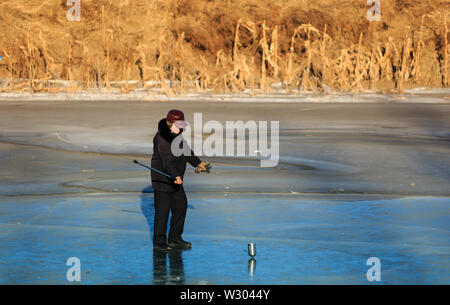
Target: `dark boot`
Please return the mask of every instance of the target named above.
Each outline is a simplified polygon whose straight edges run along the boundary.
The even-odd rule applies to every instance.
[[[168,252],[172,250],[172,247],[167,244],[154,244],[153,249],[154,247],[154,250],[165,252]]]
[[[169,247],[176,248],[183,248],[185,249],[192,248],[192,244],[189,242],[185,241],[181,239],[182,240],[173,241],[169,241]]]

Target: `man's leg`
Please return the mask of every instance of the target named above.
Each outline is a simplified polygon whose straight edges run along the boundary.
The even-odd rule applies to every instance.
[[[172,215],[171,216],[171,220],[169,234],[169,242],[174,242],[179,241],[183,238],[181,236],[183,232],[185,220],[187,209],[187,199],[183,188],[181,188],[178,191],[171,193],[172,198],[171,207],[170,207]]]
[[[167,239],[166,235],[167,231],[167,225],[171,203],[171,198],[170,193],[167,192],[155,191],[154,196],[155,217],[154,218],[154,228],[153,243],[156,245],[167,244]]]

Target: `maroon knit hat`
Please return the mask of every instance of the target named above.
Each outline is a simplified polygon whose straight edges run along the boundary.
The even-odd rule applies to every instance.
[[[169,111],[167,115],[167,121],[175,125],[176,127],[181,128],[185,128],[187,125],[184,118],[184,114],[182,111],[175,109],[173,109]]]

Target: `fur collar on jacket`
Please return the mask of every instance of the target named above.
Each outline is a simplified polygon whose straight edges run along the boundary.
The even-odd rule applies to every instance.
[[[170,143],[179,135],[181,135],[183,131],[183,129],[182,128],[179,134],[173,134],[166,122],[166,118],[164,118],[160,120],[158,126],[158,131],[161,136],[162,137],[167,141]]]

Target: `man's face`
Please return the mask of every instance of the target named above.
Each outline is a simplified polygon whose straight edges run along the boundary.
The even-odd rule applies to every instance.
[[[179,121],[175,121],[170,128],[173,133],[178,134],[187,126],[187,122],[180,120]]]

